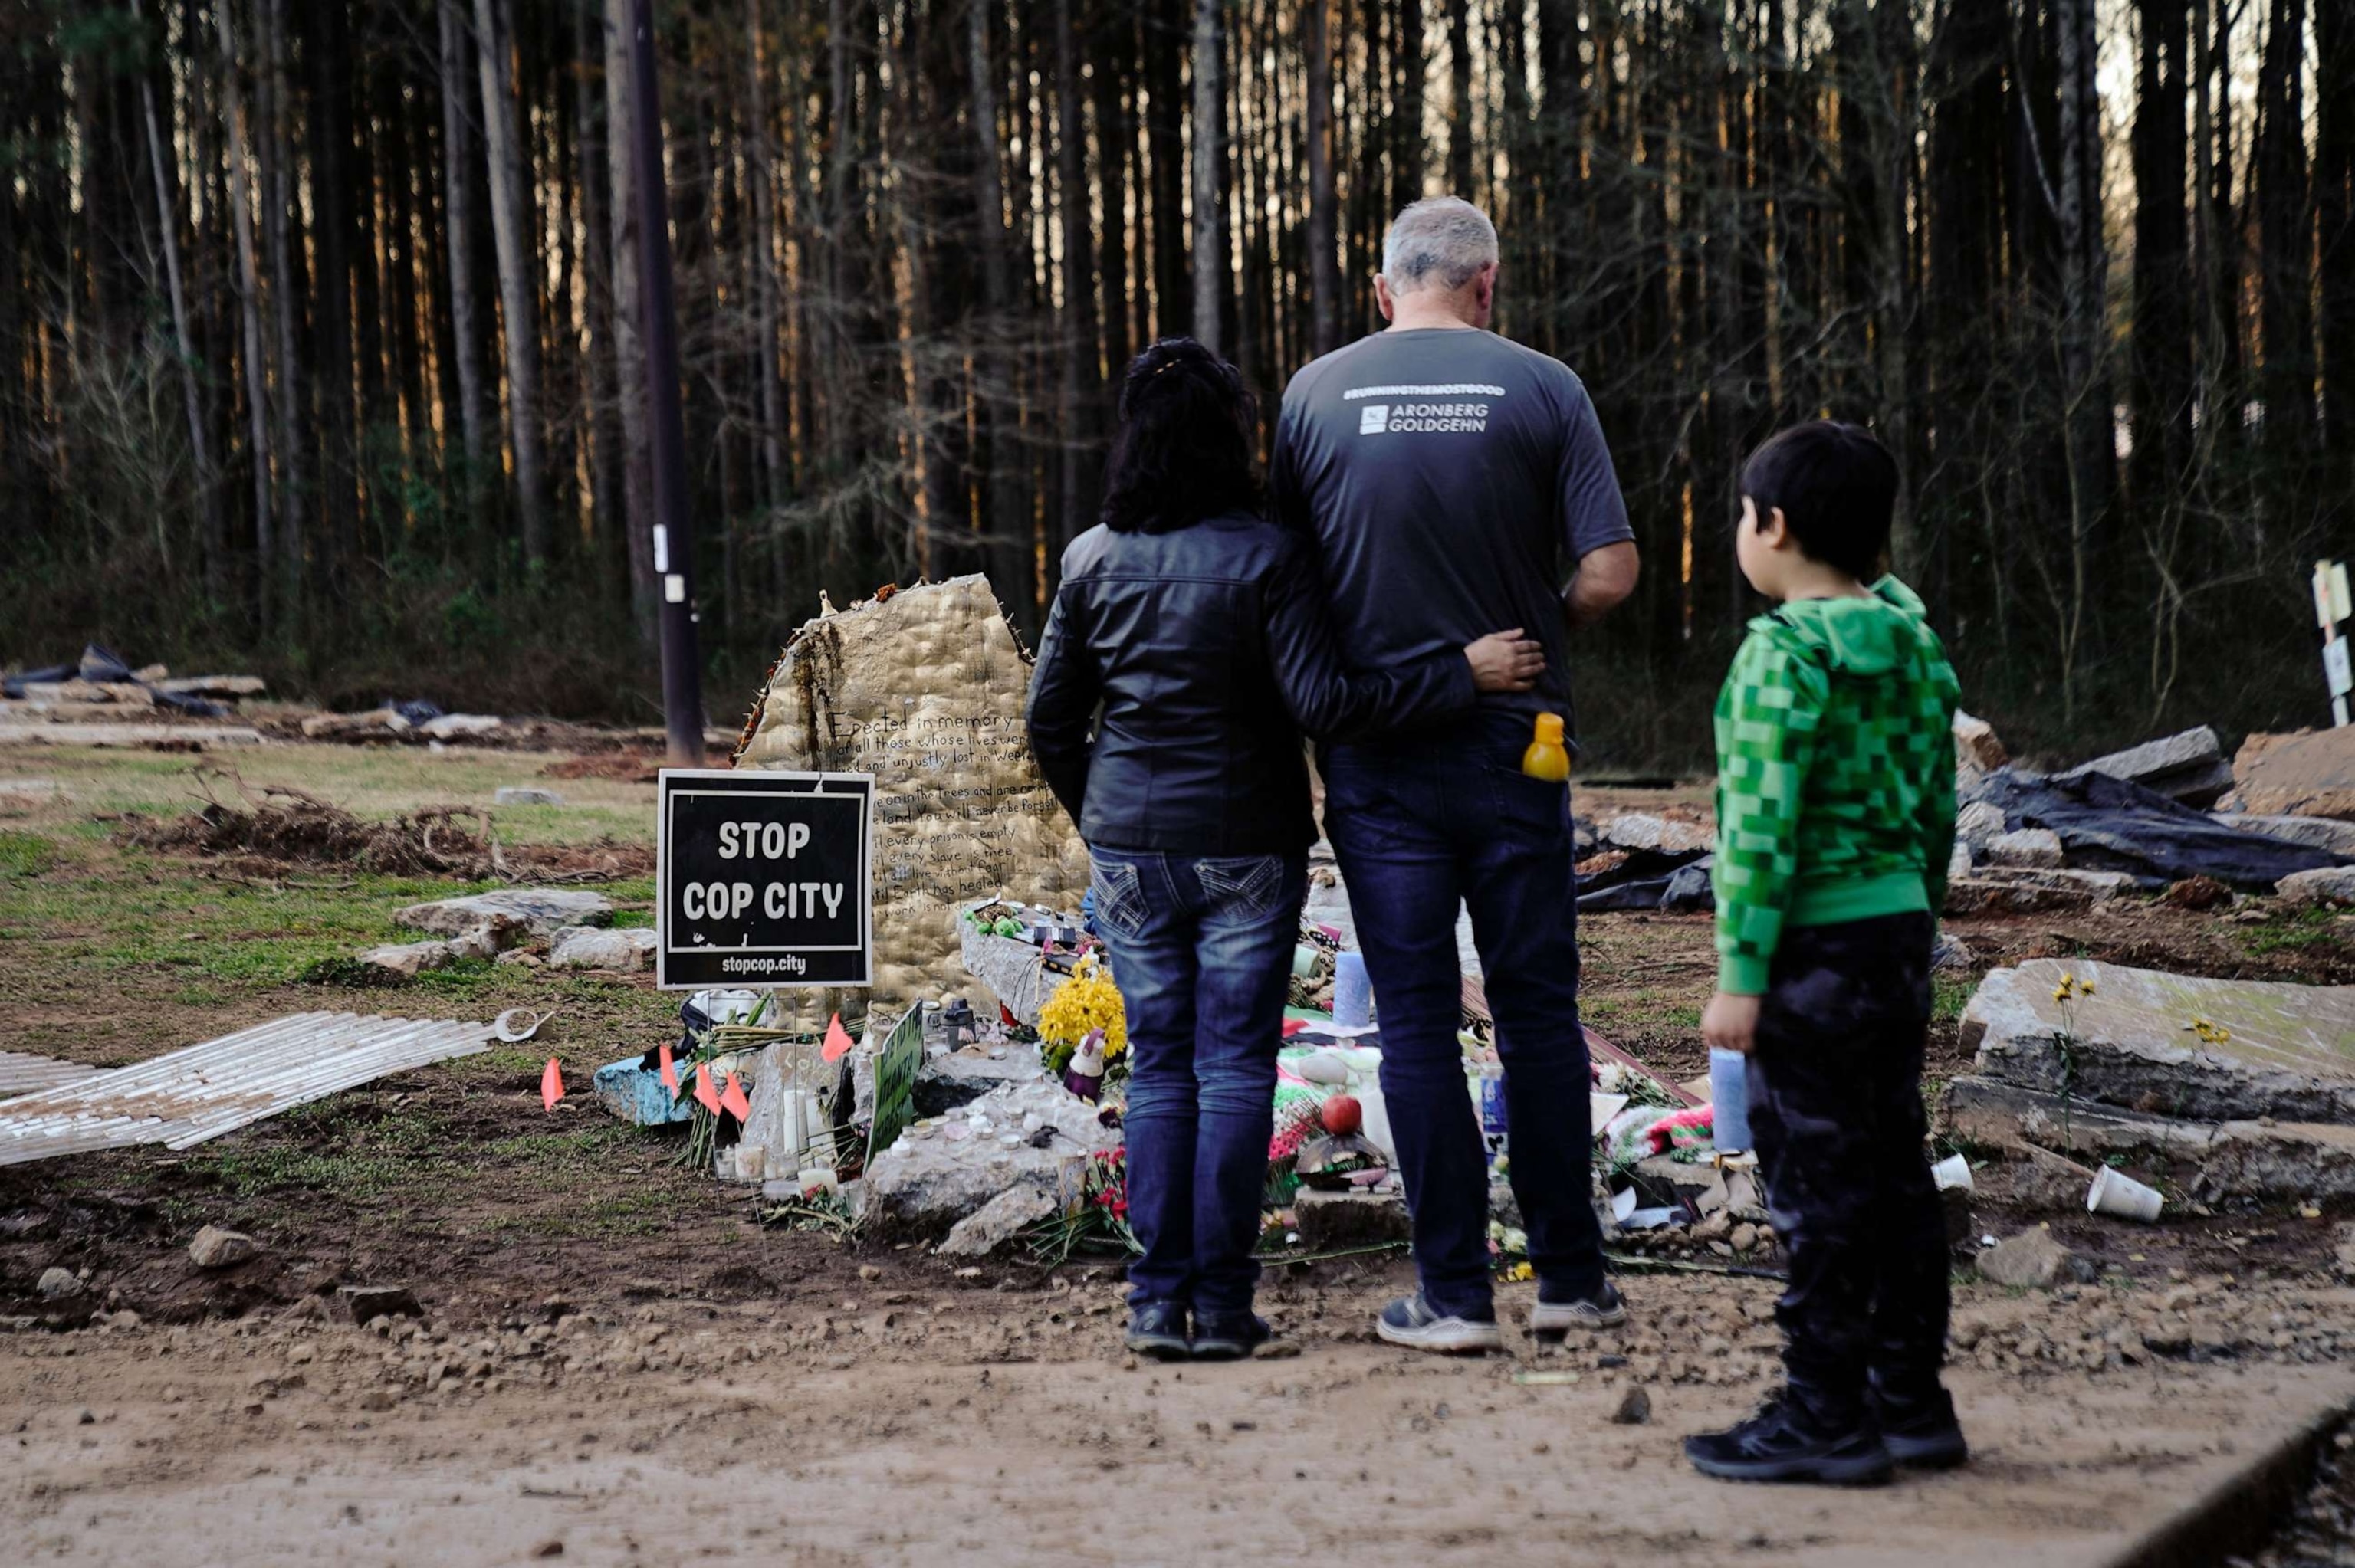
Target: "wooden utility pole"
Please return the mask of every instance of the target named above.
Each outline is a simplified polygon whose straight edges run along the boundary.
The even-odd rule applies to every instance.
[[[637,220],[638,302],[654,487],[653,556],[661,584],[660,640],[668,759],[676,766],[700,767],[705,763],[699,659],[693,595],[693,550],[668,227],[651,0],[631,0],[632,173]]]

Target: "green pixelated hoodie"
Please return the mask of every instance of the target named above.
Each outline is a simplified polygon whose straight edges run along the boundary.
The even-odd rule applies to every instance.
[[[1828,924],[1941,906],[1955,820],[1952,724],[1959,687],[1917,596],[1890,576],[1873,586],[1871,597],[1794,600],[1752,621],[1715,708],[1718,837],[1714,864],[1721,991],[1761,995],[1784,927]]]

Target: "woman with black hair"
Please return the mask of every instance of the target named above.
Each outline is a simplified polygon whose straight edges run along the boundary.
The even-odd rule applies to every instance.
[[[1128,366],[1100,524],[1070,545],[1028,695],[1028,733],[1042,771],[1090,847],[1097,924],[1125,1000],[1132,1068],[1126,1110],[1128,1217],[1144,1252],[1132,1267],[1128,1348],[1149,1356],[1227,1359],[1249,1355],[1269,1332],[1252,1309],[1277,1052],[1315,827],[1302,738],[1407,726],[1471,707],[1476,691],[1528,691],[1544,668],[1541,648],[1517,629],[1383,672],[1350,673],[1336,654],[1310,545],[1263,518],[1254,458],[1257,406],[1234,367],[1189,338],[1157,342]]]

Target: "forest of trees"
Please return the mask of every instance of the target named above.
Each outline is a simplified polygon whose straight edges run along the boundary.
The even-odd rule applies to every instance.
[[[1577,644],[1582,723],[1605,759],[1681,762],[1705,744],[1706,696],[1748,609],[1728,543],[1740,455],[1777,424],[1823,412],[1872,422],[1902,459],[1896,567],[1922,588],[1965,673],[1966,705],[2062,751],[2207,720],[2229,730],[2326,720],[2306,579],[2315,556],[2355,543],[2355,4],[2322,0],[665,0],[656,4],[701,619],[713,718],[732,723],[783,637],[816,609],[921,576],[986,570],[1017,625],[1035,629],[1063,541],[1092,523],[1120,366],[1155,335],[1188,331],[1222,347],[1272,405],[1295,368],[1370,329],[1381,228],[1403,201],[1445,189],[1485,204],[1504,235],[1498,330],[1565,359],[1593,389],[1647,562],[1636,600]],[[290,693],[651,719],[655,595],[629,148],[626,0],[0,0],[0,576],[12,604],[0,659],[43,663],[99,636],[140,660],[256,669]]]

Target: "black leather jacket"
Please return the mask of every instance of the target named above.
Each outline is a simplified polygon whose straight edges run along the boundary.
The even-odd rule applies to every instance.
[[[1309,542],[1256,516],[1234,513],[1167,533],[1117,533],[1099,524],[1069,546],[1030,687],[1027,716],[1032,747],[1048,781],[1090,845],[1209,855],[1291,853],[1316,841],[1301,731],[1331,738],[1412,724],[1471,707],[1476,696],[1470,663],[1460,652],[1435,654],[1386,673],[1349,673],[1337,654]]]

